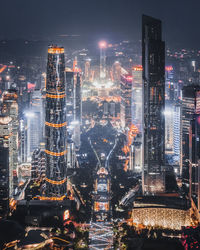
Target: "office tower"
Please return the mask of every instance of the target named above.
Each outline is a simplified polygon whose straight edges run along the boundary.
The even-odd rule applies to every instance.
[[[190,123],[189,136],[189,146],[188,144],[189,150],[189,160],[190,158],[189,165],[189,197],[192,198],[198,208],[199,211],[200,209],[200,114],[196,115],[193,115],[193,117]]]
[[[191,85],[193,86],[184,86],[182,90],[182,99],[181,120],[181,137],[182,135],[181,144],[181,157],[182,163],[181,168],[181,172],[183,172],[183,181],[187,183],[188,183],[189,179],[189,146],[188,148],[189,142],[189,135],[190,123],[193,118],[194,113],[195,114],[200,114],[200,88],[199,86],[195,86]]]
[[[11,159],[10,164],[9,162],[11,169],[12,167],[13,175],[13,185],[14,189],[17,185],[18,183],[17,177],[18,159],[19,135],[19,129],[18,110],[18,105],[17,100],[18,102],[18,96],[16,91],[12,90],[8,90],[3,93],[2,100],[3,100],[1,112],[2,113],[2,119],[4,119],[3,117],[7,117],[11,118],[11,121],[9,126],[11,126],[12,134],[11,136],[12,140],[12,155],[10,155]]]
[[[166,155],[170,155],[169,156],[174,154],[174,146],[173,142],[174,140],[173,136],[174,136],[173,130],[174,122],[174,107],[172,102],[168,100],[166,100],[165,103],[165,109],[164,113],[165,117],[165,151]]]
[[[43,122],[44,124],[43,117],[43,112],[42,97],[41,92],[40,90],[36,90],[32,92],[30,108],[29,109],[25,111],[26,120],[27,124],[27,160],[31,162],[31,157],[34,150],[38,148],[43,139]]]
[[[90,82],[90,65],[91,59],[87,59],[85,63],[85,71],[84,80],[88,82],[89,80]]]
[[[71,122],[75,121],[79,121],[80,125],[82,122],[82,88],[81,90],[82,81],[81,76],[79,72],[72,72],[71,70],[67,69],[66,74],[66,95],[67,115],[67,121],[69,126]]]
[[[105,79],[106,77],[106,53],[107,43],[105,41],[101,41],[99,42],[100,54],[100,79]]]
[[[78,72],[74,74],[74,120],[73,124],[74,128],[73,138],[76,148],[79,148],[81,144],[80,135],[80,127],[82,123],[82,104],[81,87],[81,76]]]
[[[132,88],[132,123],[137,127],[140,132],[142,132],[142,102],[143,98],[142,97],[143,93],[142,88],[142,67],[141,65],[137,65],[132,68],[133,83]]]
[[[178,91],[175,88],[174,75],[174,71],[172,66],[170,65],[171,66],[166,66],[165,69],[166,78],[165,87],[165,97],[166,95],[165,99],[168,100],[172,101],[172,103],[175,99],[177,95],[175,92]]]
[[[66,97],[67,113],[68,134],[72,135],[72,139],[74,140],[76,147],[80,147],[80,127],[82,123],[82,83],[81,74],[78,72],[74,72],[68,69],[66,71]]]
[[[67,154],[66,145],[66,103],[65,96],[66,98],[65,81],[65,67],[64,52],[64,48],[55,46],[50,46],[48,49],[47,76],[46,91],[46,104],[45,127],[45,136],[46,170],[46,192],[47,196],[54,196],[58,197],[64,195],[66,191],[66,152]]]
[[[173,114],[173,139],[174,157],[174,162],[178,164],[180,167],[181,163],[181,107],[179,102],[178,102],[174,105]],[[181,176],[181,173],[179,169],[179,173]]]
[[[19,111],[19,142],[20,140],[19,147],[19,163],[26,163],[27,161],[27,121],[26,112],[29,108],[30,107],[31,93],[27,91],[27,90],[23,88],[23,90],[20,90],[18,99]]]
[[[117,61],[113,64],[112,69],[112,79],[114,83],[120,83],[121,77],[121,64]]]
[[[27,122],[27,118],[26,120],[25,117],[22,119],[20,119],[19,124],[20,130],[19,134],[20,140],[19,157],[19,161],[20,163],[24,163],[27,162],[27,124],[26,126]]]
[[[1,218],[7,215],[9,210],[9,181],[10,183],[9,176],[9,150],[8,148],[4,148],[1,144],[0,149],[0,218]]]
[[[74,104],[75,102],[74,109],[75,107],[74,116],[74,120],[79,122],[80,126],[82,123],[82,104],[81,87],[81,83],[82,85],[81,80],[82,82],[80,73],[76,73],[74,76],[74,85],[75,93]]]
[[[3,148],[7,148],[9,153],[9,194],[10,198],[13,194],[14,188],[14,177],[16,177],[16,171],[14,168],[15,149],[15,138],[13,135],[13,129],[12,118],[8,116],[0,116],[0,146],[1,144]]]
[[[142,20],[142,55],[143,77],[143,101],[144,99],[143,107],[144,129],[144,169],[143,190],[151,193],[162,192],[164,191],[164,180],[162,172],[162,167],[165,163],[165,121],[163,111],[164,113],[165,97],[165,44],[162,40],[162,32],[161,21],[147,16],[143,15]]]
[[[66,98],[67,114],[67,125],[69,126],[74,119],[74,74],[72,70],[68,69],[66,71]]]
[[[121,77],[121,104],[120,111],[121,123],[123,128],[130,128],[132,120],[131,113],[131,107],[132,89],[132,75],[122,74]]]

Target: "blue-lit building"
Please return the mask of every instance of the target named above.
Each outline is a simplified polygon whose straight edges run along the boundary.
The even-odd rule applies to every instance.
[[[165,119],[164,115],[165,103],[165,44],[162,40],[162,28],[161,21],[147,16],[142,16],[142,56],[143,78],[143,99],[144,139],[144,175],[143,188],[144,192],[153,193],[165,191],[165,187],[162,168],[165,164]]]

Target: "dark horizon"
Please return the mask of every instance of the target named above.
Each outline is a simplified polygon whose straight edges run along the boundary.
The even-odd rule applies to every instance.
[[[55,39],[65,37],[65,35],[78,35],[85,37],[89,40],[104,38],[115,40],[122,39],[141,40],[141,22],[142,14],[154,17],[162,21],[163,29],[163,38],[169,46],[176,46],[177,43],[183,47],[198,48],[200,43],[200,34],[197,33],[198,27],[198,19],[200,6],[200,2],[195,0],[189,1],[184,0],[178,3],[171,0],[163,2],[156,0],[144,0],[140,1],[130,0],[103,0],[99,1],[85,0],[77,0],[73,3],[65,0],[59,0],[59,3],[52,0],[45,0],[25,1],[27,0],[13,1],[9,0],[5,1],[0,0],[1,4],[0,17],[0,21],[2,25],[0,33],[0,40],[5,39],[26,39],[30,40],[39,39],[45,40],[46,38]]]

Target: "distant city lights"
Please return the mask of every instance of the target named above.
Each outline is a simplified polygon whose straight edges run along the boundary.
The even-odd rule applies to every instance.
[[[105,41],[101,41],[99,42],[99,46],[102,50],[103,49],[107,48],[107,42]]]

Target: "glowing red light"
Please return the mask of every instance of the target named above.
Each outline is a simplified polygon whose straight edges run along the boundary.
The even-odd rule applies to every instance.
[[[131,76],[127,76],[126,79],[128,81],[132,81],[133,79],[133,77]]]
[[[135,65],[137,66],[133,66],[133,70],[136,71],[142,71],[143,69],[142,65]]]
[[[29,90],[34,90],[35,88],[35,84],[34,83],[30,83],[28,82],[27,86]]]
[[[107,44],[106,41],[100,41],[99,43],[99,47],[103,49],[103,48],[107,48]]]
[[[165,68],[166,72],[167,70],[168,72],[173,70],[173,67],[171,66],[166,66]]]

